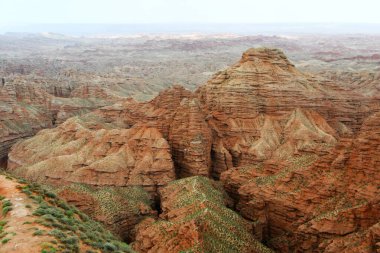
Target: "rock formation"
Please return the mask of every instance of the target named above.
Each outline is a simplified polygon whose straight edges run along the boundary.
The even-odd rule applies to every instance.
[[[183,179],[172,182],[160,191],[163,212],[159,221],[147,220],[138,225],[136,240],[133,245],[134,249],[139,252],[180,252],[184,251],[199,252],[273,252],[253,238],[253,236],[250,232],[252,225],[247,222],[231,210],[225,207],[226,201],[225,195],[216,184],[207,178],[197,176]]]
[[[11,146],[21,139],[33,136],[40,130],[52,127],[63,122],[70,117],[87,113],[97,108],[112,103],[108,100],[96,97],[97,94],[90,98],[78,98],[74,97],[70,98],[55,97],[44,90],[29,83],[26,83],[16,77],[15,79],[6,82],[4,86],[0,86],[0,166],[6,163],[7,155]],[[114,97],[114,101],[122,99]]]
[[[171,146],[173,159],[177,163],[176,167],[180,169],[177,174],[181,177],[196,175],[210,176],[211,172],[211,158],[210,153],[212,142],[211,130],[205,120],[205,116],[201,110],[199,101],[195,98],[184,98],[182,101],[170,125],[170,127],[168,139]]]
[[[92,220],[74,207],[69,205],[57,197],[54,193],[50,192],[36,184],[30,184],[5,175],[0,175],[0,204],[2,211],[0,218],[0,226],[1,252],[15,252],[19,253],[42,252],[107,252],[111,251],[124,252],[132,252],[129,246],[122,242],[108,231],[100,224]]]
[[[226,189],[237,201],[237,208],[243,216],[256,222],[256,233],[260,233],[270,246],[282,252],[293,251],[309,252],[331,250],[354,252],[354,247],[350,240],[363,240],[359,247],[376,247],[376,224],[379,220],[379,207],[378,191],[376,187],[379,183],[374,171],[379,172],[380,165],[376,161],[379,142],[377,137],[379,129],[374,126],[374,122],[380,122],[378,118],[379,103],[376,99],[378,93],[368,93],[361,97],[357,93],[346,91],[339,96],[335,93],[338,87],[322,79],[320,85],[324,84],[325,95],[320,102],[314,101],[307,96],[308,105],[299,104],[301,95],[295,97],[293,102],[287,101],[286,105],[298,108],[287,116],[284,108],[271,112],[270,105],[266,99],[262,103],[266,117],[273,117],[281,111],[284,122],[278,121],[277,128],[268,124],[263,128],[249,126],[248,130],[261,129],[253,144],[262,144],[267,149],[274,150],[260,160],[257,155],[249,162],[248,150],[255,150],[257,154],[265,154],[265,149],[261,152],[257,152],[257,145],[248,144],[248,149],[239,148],[230,153],[234,162],[234,156],[243,161],[233,163],[235,168],[223,172],[221,177]],[[342,119],[344,109],[357,103],[358,107],[350,112],[348,118]],[[224,150],[234,146],[229,143],[223,145]],[[267,137],[260,141],[263,137],[263,130],[268,132]],[[275,102],[282,103],[283,97],[278,97]],[[236,114],[232,113],[225,117],[233,118]],[[233,74],[232,76],[228,82],[236,81]],[[314,93],[319,94],[322,89],[316,89]],[[226,100],[221,98],[222,107]],[[283,90],[279,94],[288,94]],[[239,68],[245,63],[238,63]],[[250,97],[257,99],[258,95]],[[282,85],[276,89],[283,89]],[[358,104],[365,104],[365,108]],[[213,85],[211,80],[208,85]],[[227,140],[223,136],[222,141]],[[364,175],[358,179],[358,175]],[[227,86],[230,90],[232,85]],[[368,189],[363,185],[368,185]]]
[[[134,238],[134,227],[145,217],[156,216],[156,212],[152,210],[152,202],[148,193],[138,186],[126,187],[107,187],[95,188],[88,185],[80,184],[72,184],[68,186],[61,187],[55,190],[59,197],[66,200],[68,203],[73,205],[93,219],[99,221],[105,225],[108,229],[121,238],[126,241],[132,241]]]
[[[114,127],[110,124],[95,118],[88,118],[82,119],[75,117],[54,129],[44,130],[38,133],[35,137],[15,145],[9,156],[8,168],[20,176],[38,182],[58,185],[76,183],[83,183],[96,186],[141,186],[151,192],[175,179],[175,172],[170,153],[170,146],[157,129],[146,127],[126,129]]]
[[[218,73],[193,93],[179,86],[175,86],[162,92],[150,102],[138,102],[132,99],[123,100],[81,116],[72,118],[54,129],[44,130],[34,137],[15,145],[9,155],[9,170],[28,179],[54,185],[86,184],[100,188],[112,186],[120,187],[141,186],[158,200],[160,195],[163,213],[159,217],[165,221],[154,222],[154,218],[142,221],[137,227],[135,248],[144,252],[171,251],[210,247],[215,253],[218,246],[232,247],[229,240],[223,241],[215,234],[208,234],[206,229],[224,230],[233,229],[225,222],[227,209],[219,204],[216,211],[212,208],[223,201],[208,183],[196,178],[170,183],[175,179],[192,176],[205,176],[221,180],[225,189],[234,200],[233,207],[245,218],[253,222],[252,231],[256,239],[281,252],[352,252],[366,248],[378,250],[379,224],[379,150],[380,103],[376,78],[354,89],[345,88],[343,79],[301,73],[278,49],[248,49],[239,62],[227,69]],[[193,182],[206,192],[195,193],[195,199],[186,195],[185,191]],[[132,221],[102,220],[123,224],[128,231],[142,216],[133,216]],[[251,229],[242,229],[243,245],[259,245],[246,236]],[[84,98],[99,91],[83,88],[75,93]],[[86,194],[70,200],[78,205],[81,197],[90,202],[96,200]],[[239,245],[234,251],[257,252]],[[246,222],[238,215],[238,227],[245,227]],[[353,87],[359,82],[354,74],[350,79]],[[192,205],[201,206],[201,211],[195,213]],[[160,229],[173,236],[167,239]],[[207,199],[199,204],[199,194]],[[117,231],[133,238],[133,233]]]
[[[3,87],[0,87],[0,160],[0,165],[5,167],[7,155],[11,146],[19,140],[33,135],[41,129],[51,127],[52,123],[47,111],[34,106],[23,103],[18,103],[16,89],[12,84],[7,82]]]

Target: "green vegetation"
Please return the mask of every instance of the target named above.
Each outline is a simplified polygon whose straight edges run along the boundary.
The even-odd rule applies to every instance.
[[[3,239],[2,239],[1,243],[4,244],[8,243],[11,239],[9,238],[5,238]]]
[[[138,186],[132,186],[120,188],[121,187],[102,187],[101,189],[97,189],[87,185],[79,184],[73,184],[69,186],[64,187],[59,191],[67,190],[71,192],[80,193],[85,194],[92,197],[98,204],[95,208],[93,215],[93,217],[105,217],[107,221],[117,226],[121,214],[128,217],[137,216],[141,215],[140,214],[140,209],[141,205],[145,205],[148,209],[152,204],[152,202],[149,195],[142,187]],[[85,219],[87,217],[82,217]]]
[[[2,202],[2,215],[5,216],[6,216],[8,212],[12,210],[12,204],[9,200],[5,199],[3,199]]]
[[[197,176],[174,181],[170,183],[164,190],[175,194],[167,207],[172,212],[176,209],[181,209],[177,216],[167,221],[160,221],[155,223],[158,232],[167,240],[171,240],[175,239],[176,233],[176,229],[167,229],[173,226],[175,227],[187,222],[194,221],[197,225],[197,229],[203,238],[189,249],[181,249],[185,252],[253,252],[270,252],[272,251],[253,238],[249,228],[251,225],[236,213],[226,207],[223,203],[226,202],[225,195],[218,185],[214,182],[204,177]]]
[[[45,230],[36,228],[32,236],[38,236],[49,235],[55,238],[55,243],[44,243],[41,252],[47,253],[64,252],[70,253],[79,252],[81,244],[85,244],[94,249],[103,252],[115,252],[119,253],[126,252],[133,252],[128,244],[122,242],[108,231],[99,223],[92,220],[86,215],[74,207],[59,199],[55,193],[44,188],[35,183],[27,184],[25,180],[18,180],[19,184],[18,189],[29,197],[38,206],[33,211],[32,215],[37,218],[33,221],[47,228]],[[8,200],[3,197],[2,202],[3,213],[7,213],[13,204]],[[6,223],[4,220],[0,227],[0,240],[2,237],[2,244],[7,243],[10,239],[4,237],[8,234],[2,230]],[[28,205],[30,209],[34,208],[30,205]]]
[[[131,252],[130,247],[126,244],[119,241],[109,232],[104,229],[100,224],[90,219],[84,214],[74,207],[71,206],[57,198],[55,194],[41,188],[34,184],[27,187],[34,193],[42,194],[43,198],[33,198],[35,195],[30,196],[39,206],[32,214],[39,217],[36,222],[42,225],[53,229],[48,232],[48,234],[56,238],[59,243],[58,248],[59,252],[79,252],[79,243],[81,239],[84,243],[96,249],[98,249],[104,252]],[[109,246],[111,244],[115,246],[111,250]],[[37,235],[43,233],[36,230]]]
[[[42,249],[41,248],[41,253],[54,253],[58,252],[54,245],[52,243],[48,243],[46,242],[41,245]]]
[[[8,233],[4,231],[5,226],[7,223],[7,222],[3,220],[1,221],[0,222],[0,239],[4,238]]]
[[[45,231],[43,230],[36,230],[33,234],[33,236],[40,236],[45,234]]]
[[[283,169],[278,172],[278,173],[272,175],[259,177],[252,179],[252,181],[255,181],[258,186],[273,186],[276,182],[278,180],[284,178],[292,172],[298,170],[306,168],[312,164],[316,159],[316,155],[304,155],[300,156],[292,157],[292,158],[288,160],[290,164]]]

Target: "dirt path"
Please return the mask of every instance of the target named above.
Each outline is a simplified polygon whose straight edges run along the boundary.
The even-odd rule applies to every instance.
[[[11,252],[24,253],[41,252],[41,246],[44,242],[48,242],[54,240],[54,238],[49,236],[32,236],[36,228],[43,229],[47,229],[34,223],[35,217],[31,216],[32,212],[36,207],[35,203],[17,188],[18,183],[14,180],[8,179],[4,176],[0,174],[0,195],[11,201],[13,210],[8,213],[4,218],[2,215],[0,219],[7,222],[3,230],[8,233],[2,240],[5,238],[9,238],[11,240],[4,244],[0,242],[0,253],[6,253]],[[31,208],[27,208],[28,204]]]

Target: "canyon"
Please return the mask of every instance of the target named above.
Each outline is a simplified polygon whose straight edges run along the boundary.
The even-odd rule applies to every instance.
[[[63,86],[57,90],[38,85],[6,84],[0,89],[2,107],[1,154],[6,160],[8,173],[48,187],[57,195],[106,227],[138,252],[376,252],[380,250],[380,86],[379,77],[375,72],[358,70],[346,73],[332,69],[308,71],[309,67],[297,68],[280,49],[258,47],[246,50],[238,61],[226,69],[218,71],[193,91],[177,84],[162,90],[151,100],[139,101],[139,95],[128,98],[120,92],[119,82],[110,80],[109,86],[82,84],[72,87]]]

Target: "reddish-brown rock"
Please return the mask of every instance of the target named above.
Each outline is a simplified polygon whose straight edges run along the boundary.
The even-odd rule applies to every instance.
[[[33,83],[27,83],[22,78],[14,77],[13,80],[7,80],[4,85],[0,83],[0,166],[6,163],[7,155],[11,146],[19,140],[32,136],[41,129],[49,128],[55,125],[63,122],[70,117],[86,113],[91,111],[99,107],[104,106],[111,102],[94,97],[90,98],[67,98],[55,97],[48,93],[37,84]],[[115,102],[118,99],[114,98]]]
[[[373,239],[371,229],[380,219],[379,179],[380,136],[379,113],[368,118],[364,123],[357,138],[353,140],[343,138],[328,154],[320,156],[302,156],[291,159],[290,164],[282,166],[277,162],[278,170],[275,174],[267,174],[267,165],[237,168],[223,173],[222,180],[227,188],[239,201],[237,207],[243,216],[257,222],[265,239],[268,240],[270,246],[283,252],[294,250],[305,252],[323,251],[329,245],[326,251],[330,252],[341,245],[339,252],[355,252],[353,248],[349,251],[350,240],[357,237],[361,238],[367,234],[366,245],[376,248],[376,240]],[[346,236],[349,234],[357,234],[352,236]]]
[[[246,218],[254,222],[253,232],[257,239],[263,240],[279,252],[318,252],[347,251],[364,247],[377,247],[379,212],[379,127],[380,103],[378,99],[376,79],[355,89],[344,88],[344,79],[315,76],[299,72],[280,50],[272,49],[248,49],[238,63],[216,75],[193,94],[178,85],[164,91],[150,102],[138,102],[132,99],[124,100],[97,110],[84,116],[70,119],[56,129],[42,131],[36,137],[15,145],[10,154],[9,166],[14,172],[34,180],[56,184],[82,183],[98,186],[131,186],[140,185],[152,193],[166,185],[177,177],[200,175],[220,178],[226,190],[235,199],[235,208]],[[161,193],[164,222],[145,221],[138,225],[135,248],[145,252],[163,252],[196,247],[197,242],[202,243],[202,232],[213,226],[206,222],[219,217],[219,213],[199,219],[182,220],[195,209],[183,209],[173,206],[182,193],[168,185]],[[77,95],[84,97],[99,93],[97,89],[82,88]],[[164,237],[159,228],[174,236],[162,243]],[[361,83],[352,75],[351,86]],[[350,244],[350,240],[363,242],[354,247]],[[212,209],[212,204],[201,207],[205,210]],[[105,99],[105,93],[99,91]]]
[[[176,163],[176,167],[179,168],[178,175],[181,177],[191,176],[195,175],[210,176],[211,172],[211,158],[210,151],[211,153],[212,135],[211,131],[205,120],[205,116],[201,110],[199,101],[195,98],[186,98],[182,100],[181,104],[173,118],[170,127],[168,139],[171,147],[173,159]]]
[[[148,193],[138,186],[124,187],[104,187],[96,188],[81,184],[73,184],[71,185],[62,187],[57,190],[58,195],[69,203],[75,206],[89,216],[94,219],[101,222],[111,231],[125,240],[130,241],[134,240],[134,227],[145,217],[158,215],[151,208],[152,203],[151,198]]]
[[[170,147],[159,131],[154,128],[145,127],[126,129],[114,128],[110,125],[97,119],[86,119],[72,118],[55,129],[43,130],[34,137],[21,143],[15,145],[9,155],[8,169],[21,176],[35,181],[58,185],[74,183],[81,183],[98,186],[118,186],[137,185],[142,186],[152,193],[158,187],[163,186],[175,178],[174,168],[170,153]]]
[[[215,182],[203,177],[196,176],[183,179],[172,182],[160,191],[163,212],[161,215],[162,220],[156,221],[149,219],[144,221],[137,226],[137,231],[136,240],[133,244],[133,248],[139,252],[179,252],[183,251],[202,252],[273,252],[255,240],[251,232],[252,225],[231,210],[224,206],[227,200]]]
[[[296,119],[304,124],[303,129],[315,131],[314,136],[326,131],[330,138],[319,136],[330,144],[340,135],[347,135],[358,130],[365,117],[371,113],[376,106],[369,106],[371,101],[355,93],[332,84],[331,81],[299,72],[287,59],[281,51],[274,49],[247,49],[240,61],[226,70],[219,72],[209,81],[196,91],[214,135],[212,154],[215,159],[213,172],[216,177],[223,171],[233,166],[240,166],[267,159],[272,155],[274,146],[280,146],[284,134],[288,136],[298,134],[299,144],[289,143],[287,156],[297,152],[297,148],[304,137],[301,129],[296,133],[292,133],[292,126],[284,133],[284,126],[288,119],[288,114],[296,110],[294,115],[303,119]],[[310,115],[318,115],[319,119],[315,119],[315,123],[320,124],[321,129],[310,127],[305,120],[309,121]],[[306,117],[302,116],[298,112],[306,112]],[[294,122],[294,126],[298,127],[299,123]],[[306,133],[308,139],[314,139]]]
[[[51,127],[52,123],[51,118],[48,111],[41,108],[23,103],[18,103],[16,89],[12,84],[6,83],[3,87],[0,83],[0,166],[5,164],[10,147],[19,140],[33,135],[38,131],[44,128]]]
[[[100,224],[92,220],[77,209],[69,205],[53,193],[48,191],[37,184],[28,184],[24,181],[18,180],[8,175],[0,175],[0,194],[1,198],[0,205],[2,212],[0,216],[1,220],[1,234],[2,240],[0,252],[5,253],[11,252],[24,253],[47,252],[94,252],[98,253],[103,252],[107,245],[111,245],[115,251],[124,252],[131,252],[130,247],[123,242],[121,242],[119,237],[115,237]],[[69,244],[67,240],[71,240]]]

